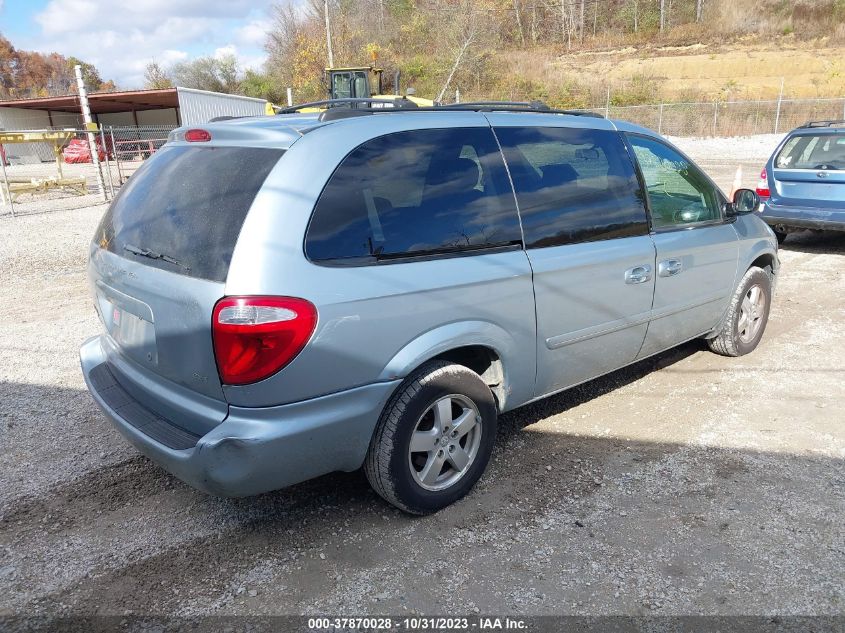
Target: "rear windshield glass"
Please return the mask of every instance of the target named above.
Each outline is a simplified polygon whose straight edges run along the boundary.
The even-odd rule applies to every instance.
[[[789,139],[777,157],[774,167],[784,169],[806,169],[817,170],[830,169],[841,170],[845,169],[845,134],[827,134],[815,135],[809,134],[795,136]]]
[[[118,255],[149,265],[185,275],[216,281],[225,281],[236,240],[248,210],[267,175],[284,152],[276,149],[236,147],[207,147],[165,146],[136,171],[126,183],[102,220],[95,237],[97,245]]]

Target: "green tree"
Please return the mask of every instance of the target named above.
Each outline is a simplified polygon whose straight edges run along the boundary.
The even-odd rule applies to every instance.
[[[239,71],[236,58],[232,54],[219,57],[202,57],[186,62],[179,63],[174,66],[171,73],[174,83],[179,86],[198,89],[232,94],[239,93],[240,89]]]
[[[104,83],[96,67],[73,56],[66,58],[66,65],[71,75],[74,79],[75,86],[75,66],[80,65],[84,85],[87,91],[92,92],[101,90]]]
[[[275,79],[269,74],[265,72],[259,72],[251,70],[247,70],[240,83],[241,93],[248,96],[265,99],[277,104],[284,103],[286,99],[285,88],[279,85]]]

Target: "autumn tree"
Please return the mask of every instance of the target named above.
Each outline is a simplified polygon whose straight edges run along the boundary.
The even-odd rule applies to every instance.
[[[76,82],[74,67],[80,65],[84,85],[87,91],[91,92],[104,91],[105,82],[102,79],[96,67],[75,57],[71,56],[65,61],[73,80],[74,87]]]
[[[15,50],[10,41],[0,35],[0,97],[7,97],[11,95],[14,84],[14,80],[17,70],[19,62]]]
[[[78,64],[82,67],[83,80],[89,91],[106,91],[117,89],[113,81],[103,81],[95,66],[73,57],[67,58],[57,53],[42,54],[38,52],[15,49],[9,40],[0,35],[0,98],[25,98],[71,94],[76,91],[76,81],[73,67]]]
[[[164,89],[173,87],[173,83],[170,77],[164,69],[155,61],[148,63],[145,69],[145,80],[144,87],[147,89]]]

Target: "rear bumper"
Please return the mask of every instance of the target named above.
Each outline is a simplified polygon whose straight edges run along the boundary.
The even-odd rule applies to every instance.
[[[764,204],[761,218],[772,227],[779,225],[790,227],[826,230],[836,230],[845,231],[845,202],[842,209],[828,209],[792,207]]]
[[[351,471],[361,467],[381,410],[400,381],[373,384],[297,403],[267,408],[246,408],[230,406],[227,418],[202,437],[195,436],[181,429],[176,421],[171,421],[145,409],[126,392],[108,371],[107,359],[99,336],[83,343],[80,354],[84,379],[95,401],[119,432],[141,452],[186,483],[211,494],[222,496],[247,496],[281,488],[337,470]]]

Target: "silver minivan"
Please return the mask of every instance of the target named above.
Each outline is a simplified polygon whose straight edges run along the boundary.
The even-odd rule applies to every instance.
[[[752,190],[740,190],[730,201],[695,164],[657,134],[630,124],[532,106],[484,104],[412,109],[357,107],[233,120],[173,131],[168,143],[131,176],[103,218],[90,248],[90,288],[105,331],[81,346],[82,370],[93,397],[115,426],[140,451],[190,485],[219,496],[253,495],[333,472],[363,469],[374,489],[386,500],[411,513],[434,512],[467,494],[486,468],[493,448],[498,415],[698,337],[720,354],[737,357],[755,349],[765,329],[779,265],[775,235],[753,211],[760,202]]]

